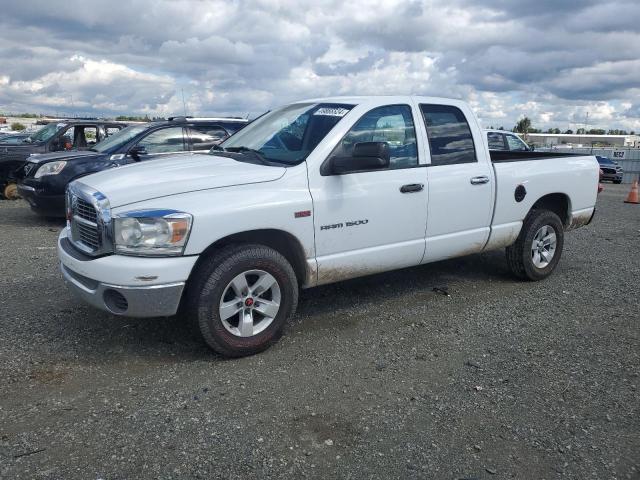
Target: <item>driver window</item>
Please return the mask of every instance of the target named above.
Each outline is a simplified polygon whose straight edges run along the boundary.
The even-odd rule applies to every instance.
[[[182,127],[173,127],[155,131],[144,138],[137,144],[140,146],[145,147],[147,154],[153,154],[164,153],[181,152],[186,150],[184,143]]]
[[[351,129],[345,136],[339,145],[337,150],[334,154],[340,156],[350,156],[356,143],[369,142],[385,142],[389,145],[390,157],[390,169],[397,169],[414,167],[418,165],[416,136],[411,109],[408,105],[394,105],[376,108],[366,113]]]
[[[74,127],[69,127],[61,134],[58,141],[56,150],[70,150],[74,148],[75,135],[75,131]]]

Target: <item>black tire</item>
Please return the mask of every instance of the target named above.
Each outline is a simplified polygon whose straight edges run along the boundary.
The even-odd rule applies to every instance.
[[[245,244],[227,246],[203,262],[194,273],[189,283],[186,298],[185,310],[208,346],[219,354],[229,357],[241,357],[255,354],[268,348],[281,337],[287,321],[295,312],[298,300],[298,282],[293,268],[283,255],[271,248],[262,245]],[[265,330],[253,336],[241,337],[229,332],[221,320],[219,306],[228,285],[237,275],[250,270],[262,270],[273,276],[278,284],[281,296],[280,307],[273,320]]]
[[[17,184],[13,181],[8,181],[2,188],[2,198],[6,200],[16,200],[20,198],[17,189]]]
[[[613,183],[616,184],[621,184],[622,182],[622,180],[614,180]]]
[[[532,210],[526,217],[521,231],[515,243],[506,248],[506,256],[508,265],[513,274],[520,279],[536,281],[541,280],[547,277],[552,273],[560,259],[562,252],[564,241],[564,231],[562,223],[557,214],[547,210]],[[556,248],[553,257],[547,266],[543,268],[539,268],[534,264],[532,256],[532,244],[535,236],[539,229],[546,225],[550,226],[555,230],[556,238]]]

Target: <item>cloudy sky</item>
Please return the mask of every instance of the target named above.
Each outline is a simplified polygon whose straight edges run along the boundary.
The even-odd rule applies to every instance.
[[[54,113],[181,115],[183,91],[189,114],[255,114],[291,100],[328,95],[355,94],[419,94],[461,98],[470,102],[484,125],[512,127],[520,116],[529,115],[535,127],[579,128],[589,112],[589,126],[640,131],[640,0],[554,0],[522,1],[518,0],[374,1],[310,1],[270,0],[89,2],[85,0],[3,2],[0,12],[0,110]]]

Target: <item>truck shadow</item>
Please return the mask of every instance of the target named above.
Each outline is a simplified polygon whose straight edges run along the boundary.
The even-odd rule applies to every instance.
[[[500,250],[432,263],[425,265],[372,275],[301,291],[298,315],[312,317],[317,314],[323,314],[353,307],[355,297],[359,304],[373,302],[378,304],[395,299],[401,295],[410,298],[423,298],[426,293],[435,295],[447,292],[451,295],[462,294],[464,289],[479,282],[511,283],[516,281],[508,269],[505,258],[504,252]]]
[[[390,307],[388,302],[397,302],[401,296],[404,306],[410,305],[412,301],[417,306],[428,300],[427,296],[439,295],[431,290],[435,287],[446,289],[452,295],[460,295],[479,282],[514,283],[501,252],[491,252],[387,273],[378,274],[302,291],[297,313],[288,328],[289,332],[311,331],[318,327],[337,330],[351,328],[349,324],[340,319],[353,310],[354,304]],[[119,317],[96,311],[69,298],[63,311],[51,314],[51,326],[66,323],[67,334],[73,332],[73,348],[82,350],[81,356],[95,361],[110,363],[112,355],[138,358],[145,363],[170,363],[222,359],[207,348],[184,316],[165,318],[142,319]]]
[[[72,297],[60,282],[43,281],[35,285],[31,279],[24,282],[30,287],[9,292],[7,298],[21,298],[14,311],[11,307],[5,313],[7,318],[28,318],[32,325],[20,325],[13,322],[5,324],[7,338],[21,338],[31,328],[39,331],[44,341],[32,348],[56,351],[63,358],[76,358],[83,363],[106,366],[131,361],[141,368],[195,361],[222,360],[206,346],[184,316],[144,319],[120,317],[98,311]],[[298,310],[278,347],[267,351],[268,355],[283,356],[282,350],[287,348],[287,336],[302,335],[322,338],[320,331],[345,331],[353,328],[353,321],[349,321],[360,308],[397,312],[400,322],[407,309],[422,308],[432,302],[438,302],[440,293],[432,292],[434,287],[447,288],[451,296],[470,295],[472,290],[478,294],[504,284],[515,283],[508,270],[502,252],[491,252],[387,273],[378,274],[302,291]],[[42,303],[42,292],[47,292],[48,302]],[[359,322],[364,316],[358,314]]]

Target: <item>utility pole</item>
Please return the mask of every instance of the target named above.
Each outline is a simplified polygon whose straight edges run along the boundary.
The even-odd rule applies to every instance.
[[[182,95],[183,107],[184,115],[186,118],[187,114],[186,109],[186,105],[184,95],[184,90],[185,89],[181,88]]]
[[[589,116],[589,112],[587,110],[586,114],[585,123],[585,134],[587,133],[588,121]]]

